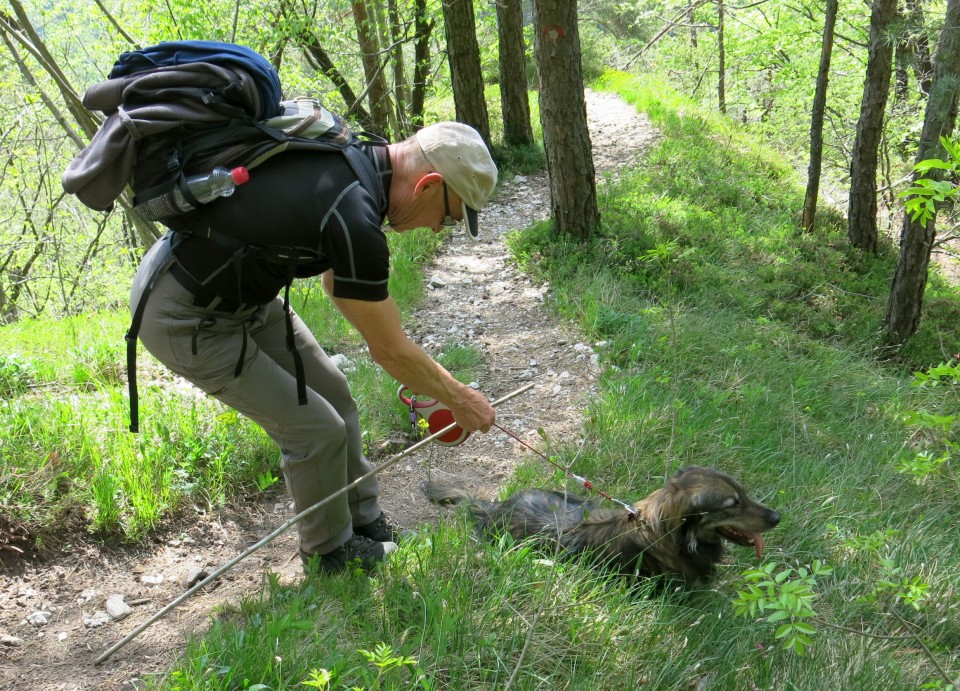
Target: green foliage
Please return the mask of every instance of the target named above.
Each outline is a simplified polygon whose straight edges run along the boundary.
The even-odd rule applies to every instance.
[[[813,642],[812,637],[817,630],[808,621],[817,615],[812,606],[816,596],[817,578],[831,574],[833,569],[816,559],[809,568],[784,566],[778,570],[779,564],[771,562],[758,569],[749,569],[742,573],[747,589],[739,591],[733,601],[734,611],[737,615],[752,618],[764,615],[761,620],[778,626],[774,636],[786,650],[802,655]]]
[[[606,188],[603,233],[586,247],[551,242],[547,223],[510,236],[516,263],[551,285],[551,302],[582,327],[607,364],[599,393],[591,400],[587,426],[597,448],[561,450],[561,457],[577,457],[576,472],[603,480],[614,495],[656,487],[658,477],[686,463],[706,464],[732,472],[785,516],[771,536],[786,556],[723,585],[739,592],[737,606],[764,619],[747,634],[770,658],[768,673],[717,683],[724,688],[824,685],[833,656],[859,677],[876,675],[867,685],[908,689],[930,679],[922,660],[911,666],[892,661],[909,643],[888,642],[881,653],[866,653],[878,644],[855,631],[900,633],[888,614],[892,608],[934,646],[934,657],[955,664],[952,651],[960,631],[936,624],[938,610],[952,599],[960,556],[947,530],[958,484],[954,465],[957,403],[953,364],[929,366],[959,344],[952,320],[933,317],[932,338],[900,361],[876,362],[872,348],[893,256],[861,257],[847,247],[840,228],[823,227],[810,237],[797,234],[791,209],[799,209],[802,197],[790,174],[757,176],[736,161],[765,157],[664,86],[611,73],[604,81],[641,106],[672,140],[649,150],[634,171],[621,171],[621,184]],[[833,522],[839,536],[877,534],[878,554],[866,552],[844,539],[824,544],[823,525]],[[813,567],[787,566],[802,555],[807,564],[831,564],[830,578],[817,577]],[[772,657],[772,648],[810,654]]]
[[[545,164],[545,156],[542,146],[538,142],[525,147],[494,146],[492,154],[498,166],[501,180],[513,174],[525,175],[542,170]]]
[[[457,378],[463,382],[468,384],[477,380],[484,366],[483,352],[474,347],[453,343],[444,345],[441,350],[436,356],[437,361],[447,369],[457,373]]]
[[[732,121],[794,158],[797,169],[805,169],[810,133],[810,106],[822,48],[824,12],[799,6],[781,5],[772,10],[769,4],[723,4],[726,112]],[[642,52],[634,48],[606,64],[616,67],[629,66],[630,72],[670,84],[704,110],[718,111],[718,4],[706,3],[682,10],[656,1],[639,4],[646,10],[647,25],[666,29],[665,22],[676,23]],[[828,99],[829,113],[824,131],[824,162],[822,190],[845,189],[849,167],[848,152],[852,146],[862,99],[871,5],[853,0],[840,0],[834,49],[832,53]],[[925,99],[914,81],[909,82],[906,94],[891,99],[884,128],[883,155],[895,170],[883,173],[888,184],[900,177],[914,151]],[[942,6],[925,9],[927,24],[914,34],[935,43],[934,29],[942,11]],[[893,26],[889,40],[899,41],[906,27],[902,22]],[[643,46],[648,42],[642,39],[632,45]]]
[[[943,171],[940,175],[948,175],[949,179],[922,177],[915,179],[912,186],[898,194],[906,200],[906,209],[913,220],[925,224],[933,218],[939,205],[955,200],[957,193],[956,179],[960,169],[960,141],[947,137],[941,137],[940,142],[948,156],[947,160],[935,159],[922,160],[913,167],[915,172],[925,174],[935,171]]]
[[[262,492],[268,489],[274,485],[279,481],[279,478],[272,473],[270,469],[268,469],[258,475],[256,479],[256,487]]]
[[[921,451],[912,456],[901,461],[898,466],[900,472],[911,475],[917,485],[933,480],[940,470],[946,467],[946,465],[952,458],[951,454],[945,452],[937,455],[929,451]]]
[[[951,463],[960,446],[960,416],[955,412],[960,396],[960,360],[955,359],[922,371],[914,372],[911,384],[916,389],[940,389],[944,393],[946,401],[942,411],[920,410],[907,409],[904,416],[905,422],[914,429],[924,445],[906,453],[897,464],[900,472],[910,475],[916,484],[934,483],[950,477]]]
[[[103,385],[118,386],[124,384],[125,372],[125,347],[119,342],[106,342],[101,341],[72,349],[73,360],[72,377],[74,384],[80,388],[94,387]]]
[[[373,651],[359,649],[360,656],[376,669],[376,678],[370,682],[368,688],[377,689],[384,688],[393,671],[409,668],[414,677],[417,686],[428,691],[432,688],[422,671],[418,669],[418,661],[415,657],[403,655],[397,655],[391,646],[381,642],[377,644]],[[393,688],[392,684],[386,688]]]
[[[35,380],[33,364],[18,356],[2,354],[0,358],[0,398],[10,398],[24,393],[32,386]]]

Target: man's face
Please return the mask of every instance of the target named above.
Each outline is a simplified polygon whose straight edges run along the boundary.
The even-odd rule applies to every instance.
[[[442,180],[423,188],[421,192],[411,200],[409,214],[402,214],[396,219],[390,218],[390,225],[397,233],[417,228],[429,228],[436,232],[440,232],[445,228],[457,225],[462,219],[462,203],[459,197]]]

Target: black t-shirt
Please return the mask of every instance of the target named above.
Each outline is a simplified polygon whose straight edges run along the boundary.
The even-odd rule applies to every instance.
[[[309,277],[333,269],[334,296],[380,302],[388,296],[389,252],[382,225],[385,217],[372,195],[363,188],[343,154],[336,152],[310,151],[289,151],[277,155],[250,171],[250,181],[237,187],[233,195],[208,203],[179,221],[193,233],[174,249],[179,262],[194,278],[208,286],[207,297],[215,295],[234,303],[265,304],[278,294],[290,277]],[[239,275],[229,261],[236,250],[202,236],[208,230],[255,246],[269,248],[298,248],[313,259],[292,264],[261,256],[255,252],[241,258]],[[380,174],[387,199],[391,171],[388,153],[384,147],[369,147],[368,152]]]

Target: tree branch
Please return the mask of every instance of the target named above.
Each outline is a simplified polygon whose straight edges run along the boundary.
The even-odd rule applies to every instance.
[[[0,16],[0,30],[5,31],[28,51],[55,82],[68,109],[86,135],[92,138],[99,126],[88,111],[83,107],[81,99],[46,48],[30,21],[19,0],[9,0],[17,16],[16,21],[7,14]]]
[[[9,32],[1,30],[5,28],[0,19],[0,36],[9,50],[23,77],[36,91],[40,96],[41,100],[70,139],[81,149],[85,146],[85,143],[67,121],[64,115],[44,90],[36,81],[26,64],[22,59],[15,46],[9,39]]]
[[[124,30],[110,12],[103,4],[102,0],[95,0],[98,7],[117,32],[135,49],[139,49],[143,47],[131,36]]]

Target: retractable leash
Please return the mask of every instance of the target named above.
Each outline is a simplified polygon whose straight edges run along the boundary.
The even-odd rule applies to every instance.
[[[589,480],[572,472],[554,461],[546,455],[497,423],[494,423],[494,426],[536,454],[561,471],[566,475],[573,478],[578,482],[586,489],[595,492],[602,497],[608,500],[618,504],[625,508],[631,516],[637,516],[638,512],[633,506],[612,496],[600,489],[595,487]]]
[[[409,407],[410,422],[416,433],[419,417],[426,421],[430,434],[434,434],[446,428],[456,422],[450,409],[435,399],[417,400],[408,387],[401,385],[397,393],[398,397],[402,403]],[[435,439],[435,443],[446,446],[456,446],[463,443],[471,434],[457,426],[450,431]]]
[[[409,407],[411,424],[416,431],[418,417],[426,421],[431,434],[435,434],[456,422],[449,407],[433,399],[416,400],[413,393],[404,384],[398,390],[398,398]],[[500,430],[578,482],[586,489],[595,492],[602,497],[622,506],[633,516],[639,515],[637,511],[629,504],[613,497],[593,485],[589,480],[570,471],[557,463],[525,441],[495,422],[493,426]],[[454,427],[451,431],[441,435],[435,440],[436,443],[447,446],[461,445],[471,434],[458,427]]]

